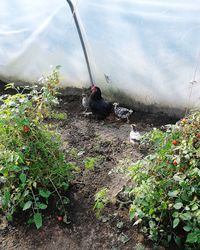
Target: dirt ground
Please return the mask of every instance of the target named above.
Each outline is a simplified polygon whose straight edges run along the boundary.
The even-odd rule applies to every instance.
[[[80,105],[81,101],[78,97],[70,97],[62,99],[57,111],[66,113],[68,118],[64,121],[51,120],[61,134],[66,152],[71,150],[70,155],[75,154],[77,158],[74,160],[72,156],[68,161],[74,161],[81,167],[81,171],[78,175],[69,191],[69,195],[71,202],[68,209],[69,213],[70,224],[68,225],[58,221],[56,212],[50,209],[45,218],[44,225],[41,230],[37,230],[33,227],[19,222],[12,225],[4,226],[0,227],[0,249],[5,250],[15,249],[24,250],[33,249],[42,250],[91,250],[96,249],[101,250],[144,249],[148,250],[155,249],[151,243],[135,228],[130,224],[128,216],[128,210],[119,206],[115,199],[116,195],[123,187],[127,180],[121,175],[114,171],[118,165],[123,166],[142,157],[137,147],[133,147],[129,142],[130,125],[123,122],[118,121],[113,117],[105,121],[97,121],[91,118],[85,117],[82,113],[83,111]],[[143,133],[150,130],[153,127],[158,127],[162,125],[175,122],[177,120],[162,114],[153,114],[138,112],[134,112],[131,118],[131,123],[135,123],[139,132]],[[106,187],[110,190],[110,194],[113,198],[113,203],[106,208],[106,212],[101,221],[97,219],[93,210],[95,193],[104,187]],[[94,170],[88,170],[83,167],[83,162],[86,157],[94,157],[97,159]],[[158,247],[160,250],[165,248]]]

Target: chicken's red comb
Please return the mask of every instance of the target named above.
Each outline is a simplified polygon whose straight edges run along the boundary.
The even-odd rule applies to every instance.
[[[91,88],[91,91],[95,91],[96,90],[96,86],[94,84]]]

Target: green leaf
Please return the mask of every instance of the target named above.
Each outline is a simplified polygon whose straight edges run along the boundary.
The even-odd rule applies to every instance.
[[[179,218],[175,218],[173,221],[173,228],[177,227],[178,223],[179,225],[180,219]]]
[[[94,170],[95,164],[96,159],[94,158],[87,158],[85,161],[85,168],[90,170]]]
[[[198,205],[196,204],[194,204],[191,209],[193,211],[197,210],[198,209]]]
[[[186,211],[189,211],[190,210],[189,206],[186,205],[185,208]]]
[[[95,208],[99,209],[103,209],[105,206],[103,202],[100,201],[95,203]]]
[[[168,235],[167,239],[168,243],[171,241],[172,236],[170,235]]]
[[[34,222],[34,221],[33,217],[32,217],[28,219],[27,223],[29,224],[33,224]]]
[[[191,217],[190,213],[182,213],[184,214],[180,214],[180,218],[183,220],[189,220],[187,221],[191,220],[192,217]]]
[[[62,185],[62,189],[63,187],[64,191],[67,191],[69,188],[69,183],[63,182]]]
[[[7,86],[6,87],[5,90],[9,89],[13,89],[14,87],[14,83],[9,83],[5,85]]]
[[[12,168],[13,171],[18,172],[20,169],[20,167],[16,165],[13,165]]]
[[[130,220],[132,221],[135,217],[135,210],[131,208],[129,211]]]
[[[63,199],[63,204],[67,205],[67,204],[71,203],[70,202],[69,198],[65,197]]]
[[[181,199],[185,201],[190,201],[190,199],[187,192],[186,191],[183,191],[182,195],[181,193]]]
[[[6,217],[9,222],[12,222],[13,221],[13,217],[11,213],[7,213]]]
[[[184,226],[183,229],[187,232],[191,231],[192,228],[189,226]]]
[[[175,243],[180,247],[181,247],[181,238],[177,236],[175,236],[174,241],[175,239]]]
[[[178,190],[176,190],[168,192],[168,195],[171,197],[177,197],[177,196],[179,192]]]
[[[41,209],[46,209],[47,207],[47,205],[43,203],[41,203],[37,204],[38,208]]]
[[[51,194],[51,192],[47,190],[44,190],[40,189],[39,192],[40,195],[45,198],[49,198],[49,197]]]
[[[26,190],[23,194],[24,198],[25,197],[29,194],[29,190]]]
[[[19,178],[23,184],[26,182],[26,175],[23,173],[21,173],[19,177]]]
[[[8,204],[10,200],[10,192],[9,191],[5,191],[4,196],[3,194],[2,205],[3,208],[7,208]]]
[[[181,208],[182,208],[183,204],[184,203],[178,202],[174,204],[174,208],[178,210]]]
[[[149,211],[149,215],[151,215],[155,212],[154,208],[151,208]]]
[[[171,215],[174,217],[178,217],[179,215],[180,214],[176,211]]]
[[[34,219],[34,223],[35,223],[37,229],[39,229],[42,225],[42,217],[41,213],[35,213],[33,219]]]
[[[200,235],[198,232],[199,231],[195,231],[190,233],[187,235],[187,237],[186,242],[189,243],[196,243],[198,240],[198,238]]]
[[[32,203],[32,201],[27,201],[24,206],[23,209],[23,211],[29,209],[31,207]]]

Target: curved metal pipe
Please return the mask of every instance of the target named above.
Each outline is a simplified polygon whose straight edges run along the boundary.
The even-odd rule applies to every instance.
[[[72,4],[71,0],[66,0],[69,5],[70,8],[72,13],[73,17],[77,30],[80,40],[84,55],[88,71],[90,81],[91,85],[94,85],[91,69],[88,56],[85,44],[83,38],[81,30],[79,24],[76,13],[74,7],[73,2]]]

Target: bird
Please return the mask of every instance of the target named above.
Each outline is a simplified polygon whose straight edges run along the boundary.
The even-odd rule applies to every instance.
[[[84,92],[82,95],[82,105],[85,109],[85,112],[87,112],[89,108],[89,102],[88,97]]]
[[[92,92],[90,96],[89,97],[89,107],[91,110],[93,114],[97,119],[101,120],[106,118],[112,111],[113,107],[112,103],[107,101],[102,98],[102,94],[100,88],[94,85],[91,88],[91,92]]]
[[[141,134],[137,131],[136,130],[136,125],[135,124],[131,124],[130,140],[130,142],[133,144],[139,143],[139,142],[141,138]]]
[[[120,107],[119,104],[119,103],[115,103],[113,104],[114,108],[114,112],[117,117],[123,120],[123,119],[127,119],[128,124],[129,122],[129,118],[133,112],[133,111],[132,109],[128,109],[124,107]]]
[[[108,75],[104,74],[105,79],[107,83],[111,83],[111,79]]]
[[[102,97],[102,93],[100,88],[94,85],[91,87],[91,91],[93,95],[93,99],[98,100],[104,99]]]

